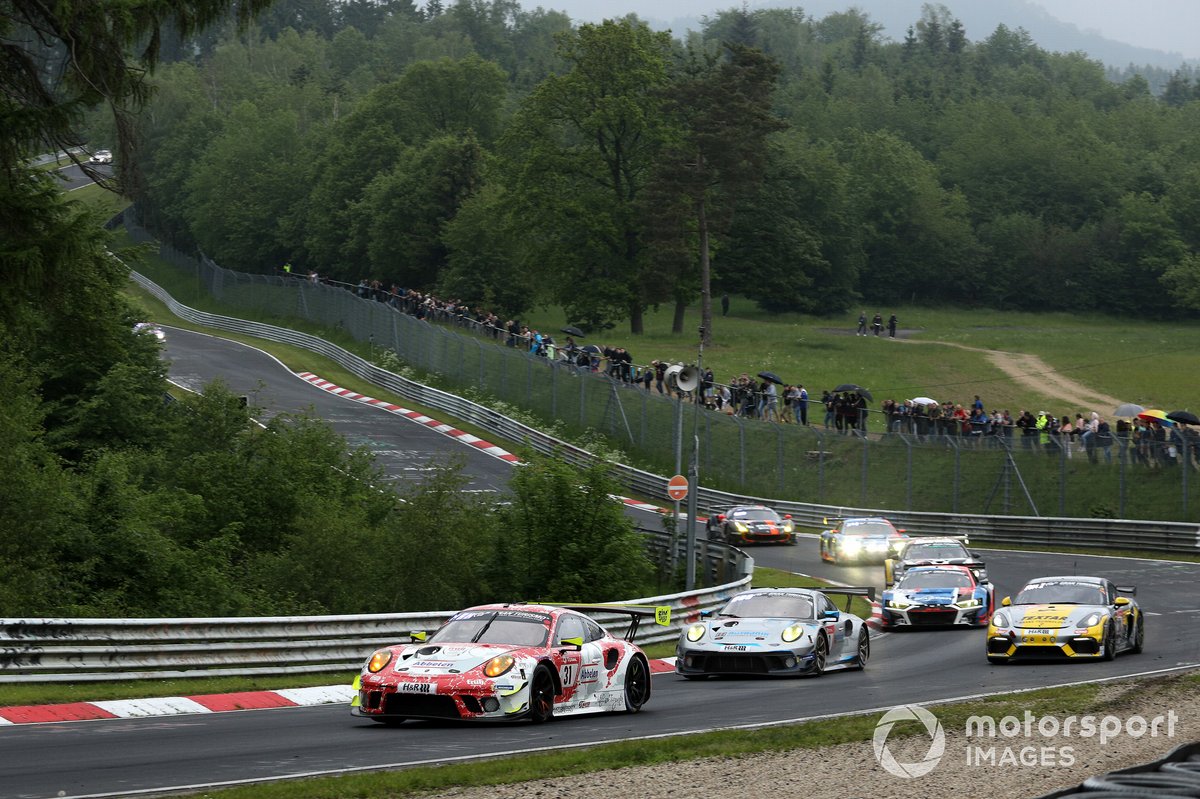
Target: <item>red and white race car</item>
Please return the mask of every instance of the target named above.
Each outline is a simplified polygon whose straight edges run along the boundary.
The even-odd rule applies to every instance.
[[[383,723],[397,724],[407,719],[508,720],[526,718],[538,723],[560,716],[611,711],[637,712],[651,695],[651,672],[646,654],[631,641],[642,618],[651,617],[664,626],[669,624],[670,608],[609,605],[492,604],[459,611],[431,635],[412,633],[413,642],[380,649],[369,658],[355,684],[354,714]],[[613,636],[583,612],[629,616],[630,624],[625,638]]]

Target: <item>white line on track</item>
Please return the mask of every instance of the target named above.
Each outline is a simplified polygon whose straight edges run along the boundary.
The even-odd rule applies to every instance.
[[[296,779],[400,769],[457,762],[490,760],[495,758],[596,747],[617,741],[597,741],[585,743],[535,747],[472,755],[465,755],[406,762],[304,772],[283,776],[170,786],[96,794],[63,795],[59,799],[99,799],[203,790]],[[701,734],[717,731],[737,731],[761,729],[829,719],[868,715],[886,712],[896,706],[883,706],[844,713],[831,713],[776,721],[714,727],[702,730],[691,730],[621,738],[620,742],[657,740],[667,738]],[[1162,669],[1072,682],[1043,687],[1060,688],[1153,676],[1200,668],[1200,661]],[[1030,688],[1017,691],[997,691],[906,704],[918,704],[926,706],[964,702],[1038,689]]]

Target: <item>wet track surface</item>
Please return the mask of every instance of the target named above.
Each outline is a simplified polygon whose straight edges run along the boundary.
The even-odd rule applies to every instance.
[[[74,722],[0,728],[1,797],[77,796],[208,785],[357,768],[367,769],[732,726],[748,725],[1161,670],[1200,662],[1200,641],[1190,624],[1200,618],[1199,564],[1040,553],[983,550],[990,576],[997,587],[997,599],[1014,592],[1029,578],[1049,574],[1095,574],[1138,586],[1138,599],[1147,614],[1147,652],[1138,656],[1123,655],[1113,662],[988,665],[981,630],[922,630],[876,636],[869,668],[862,672],[835,672],[815,680],[730,679],[690,682],[671,674],[656,676],[651,700],[641,714],[574,717],[539,726],[520,724],[496,726],[411,722],[393,729],[351,717],[346,707],[326,706],[136,720]],[[353,441],[369,445],[397,480],[420,479],[413,467],[453,454],[465,459],[473,490],[502,491],[512,467],[405,419],[324,393],[292,375],[270,357],[238,344],[168,328],[166,351],[174,380],[193,388],[219,376],[236,392],[247,393],[270,414],[311,409]],[[881,585],[880,566],[832,566],[819,561],[816,538],[803,538],[797,546],[751,548],[757,563],[858,585]]]

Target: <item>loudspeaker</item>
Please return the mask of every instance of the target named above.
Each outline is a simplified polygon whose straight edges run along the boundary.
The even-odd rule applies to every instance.
[[[674,390],[680,390],[677,381],[678,377],[684,368],[682,364],[673,364],[667,368],[664,374],[664,381],[669,389]]]
[[[676,377],[676,383],[680,391],[688,392],[692,392],[698,387],[700,380],[700,374],[698,369],[693,366],[686,366],[680,371]]]

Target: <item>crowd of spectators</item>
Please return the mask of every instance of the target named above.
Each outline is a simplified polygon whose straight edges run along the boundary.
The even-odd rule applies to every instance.
[[[670,378],[673,363],[658,359],[639,365],[625,348],[587,343],[581,346],[570,333],[557,340],[553,335],[456,300],[441,300],[434,295],[365,279],[354,285],[320,278],[314,271],[307,274],[309,282],[345,287],[364,299],[381,302],[417,318],[467,328],[512,348],[583,371],[603,373],[622,385],[687,401],[699,401],[710,410],[749,419],[788,424],[815,425],[819,413],[823,427],[845,435],[866,435],[871,412],[880,414],[883,434],[905,434],[925,443],[948,435],[973,447],[1009,447],[1112,463],[1114,446],[1127,446],[1133,462],[1153,468],[1179,466],[1186,458],[1193,468],[1200,468],[1200,433],[1193,427],[1137,417],[1116,419],[1115,428],[1097,413],[1056,416],[1045,411],[1010,414],[1008,409],[986,411],[978,394],[968,406],[922,398],[915,400],[884,400],[879,411],[868,410],[866,397],[854,391],[824,391],[810,421],[810,405],[816,404],[802,384],[785,384],[745,372],[721,384],[709,367],[699,375],[697,392],[681,392]],[[867,335],[865,312],[859,319],[859,334]],[[882,320],[878,313],[870,329],[878,335]],[[894,337],[896,318],[893,314],[886,327]]]

